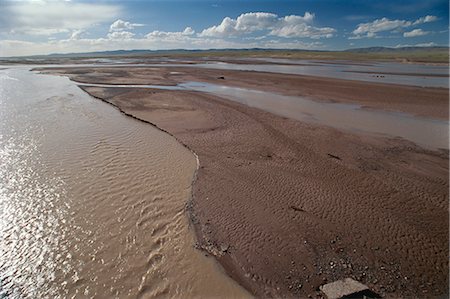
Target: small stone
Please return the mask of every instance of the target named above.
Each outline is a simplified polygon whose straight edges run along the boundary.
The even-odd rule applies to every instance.
[[[220,247],[221,252],[224,253],[228,252],[229,248],[229,245],[224,244],[223,243]]]
[[[365,285],[361,283],[350,278],[345,278],[347,279],[337,281],[320,286],[319,289],[325,294],[327,299],[336,299],[349,296],[349,298],[353,294],[368,290],[370,289]]]

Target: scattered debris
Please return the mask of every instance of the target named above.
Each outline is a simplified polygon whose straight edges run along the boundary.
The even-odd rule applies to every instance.
[[[350,278],[345,278],[345,279],[326,284],[319,287],[320,290],[325,294],[326,298],[330,299],[351,298],[381,298],[377,294],[373,292],[365,285],[361,283]]]
[[[328,153],[327,154],[328,156],[335,159],[340,160],[342,159],[338,156]]]

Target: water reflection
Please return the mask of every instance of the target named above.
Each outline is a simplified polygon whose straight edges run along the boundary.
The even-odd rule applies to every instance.
[[[20,81],[7,75],[0,74],[0,161],[2,161],[0,169],[0,231],[2,238],[0,245],[0,266],[1,294],[9,298],[38,297],[57,297],[60,293],[51,284],[58,277],[67,277],[73,271],[70,255],[64,241],[67,235],[68,217],[71,201],[66,198],[67,191],[64,182],[60,176],[54,174],[42,160],[42,138],[45,134],[45,127],[39,122],[37,117],[29,113],[33,109],[27,106],[32,103],[25,98],[13,98],[9,90],[20,88]]]

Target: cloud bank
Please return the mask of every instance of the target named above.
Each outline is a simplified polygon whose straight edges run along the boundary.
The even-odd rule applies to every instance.
[[[332,37],[336,30],[330,27],[316,27],[312,25],[315,15],[309,12],[305,12],[304,16],[292,15],[281,17],[273,13],[257,12],[243,13],[235,19],[228,17],[224,18],[220,24],[204,29],[198,36],[217,37],[228,37],[248,35],[257,32],[273,36],[288,38],[292,37],[317,39],[322,38],[328,38]]]
[[[12,34],[41,35],[50,35],[58,33],[64,33],[76,30],[86,29],[96,24],[108,21],[118,16],[120,12],[120,7],[116,5],[104,4],[78,3],[63,1],[34,1],[32,2],[2,2],[1,6],[0,21],[0,32]]]
[[[100,4],[62,0],[37,0],[31,1],[13,0],[1,0],[2,4],[2,12],[0,16],[0,56],[18,56],[55,53],[68,53],[115,50],[147,49],[151,50],[180,48],[189,49],[248,48],[326,49],[324,41],[337,36],[338,32],[336,28],[321,25],[313,12],[305,12],[301,15],[280,15],[268,12],[246,12],[235,17],[225,16],[221,22],[195,30],[189,26],[177,31],[151,30],[144,30],[148,25],[133,22],[123,17],[124,12],[122,7],[106,0]],[[393,33],[399,38],[413,38],[437,33],[435,31],[426,31],[417,27],[423,24],[438,21],[437,16],[426,15],[413,20],[390,19],[385,17],[358,24],[351,33],[342,35],[352,39],[384,37]],[[366,16],[348,16],[350,20],[362,20]],[[336,42],[335,38],[327,42]]]
[[[428,16],[421,17],[414,21],[400,20],[391,20],[385,17],[366,23],[360,23],[353,32],[353,36],[349,39],[369,38],[373,38],[378,36],[376,35],[381,32],[399,32],[409,27],[416,26],[421,24],[433,22],[438,20],[437,16],[427,15]]]
[[[164,31],[156,30],[143,34],[137,34],[133,31],[145,25],[117,18],[117,8],[83,4],[83,6],[72,6],[67,3],[45,3],[42,7],[50,8],[55,12],[44,14],[46,17],[53,16],[61,12],[62,7],[75,9],[73,16],[64,24],[54,20],[34,27],[35,31],[28,30],[28,34],[47,34],[67,32],[67,39],[51,39],[40,42],[22,41],[11,39],[0,40],[0,56],[24,55],[58,53],[97,51],[124,49],[171,49],[175,48],[196,49],[231,48],[250,48],[254,47],[269,48],[319,49],[323,47],[322,43],[314,40],[331,37],[335,34],[336,30],[330,27],[317,27],[313,25],[315,17],[313,13],[305,12],[303,16],[293,15],[281,17],[273,13],[257,12],[243,13],[235,19],[228,17],[224,18],[221,24],[209,27],[198,33],[190,26],[181,31]],[[80,20],[87,10],[96,10],[88,16],[107,13],[110,20],[109,29],[104,37],[96,38],[86,38],[89,34],[88,29],[98,22],[102,22],[107,18],[99,17]],[[22,25],[16,28],[27,29],[24,21]],[[16,8],[20,12],[17,17],[26,10]],[[27,4],[28,9],[34,5]],[[300,40],[303,38],[309,39],[310,41]],[[62,19],[67,18],[63,13]]]

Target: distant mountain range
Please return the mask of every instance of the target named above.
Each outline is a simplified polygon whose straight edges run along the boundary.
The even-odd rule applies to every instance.
[[[57,53],[45,55],[38,55],[18,57],[11,57],[12,59],[23,58],[33,59],[56,58],[83,58],[102,57],[125,56],[159,55],[184,54],[194,53],[221,52],[301,52],[339,52],[362,53],[404,53],[418,51],[438,51],[449,50],[449,47],[436,46],[434,47],[401,47],[397,48],[383,47],[379,47],[357,48],[340,51],[311,50],[293,49],[266,49],[260,48],[238,49],[219,49],[197,50],[176,49],[170,50],[123,50],[105,51],[76,53],[67,53],[63,54]]]
[[[424,51],[424,50],[431,51],[436,51],[449,50],[449,47],[438,46],[430,47],[405,46],[407,47],[398,47],[394,48],[388,47],[377,47],[357,48],[345,50],[342,52],[363,53],[376,53],[397,52],[403,52]]]

